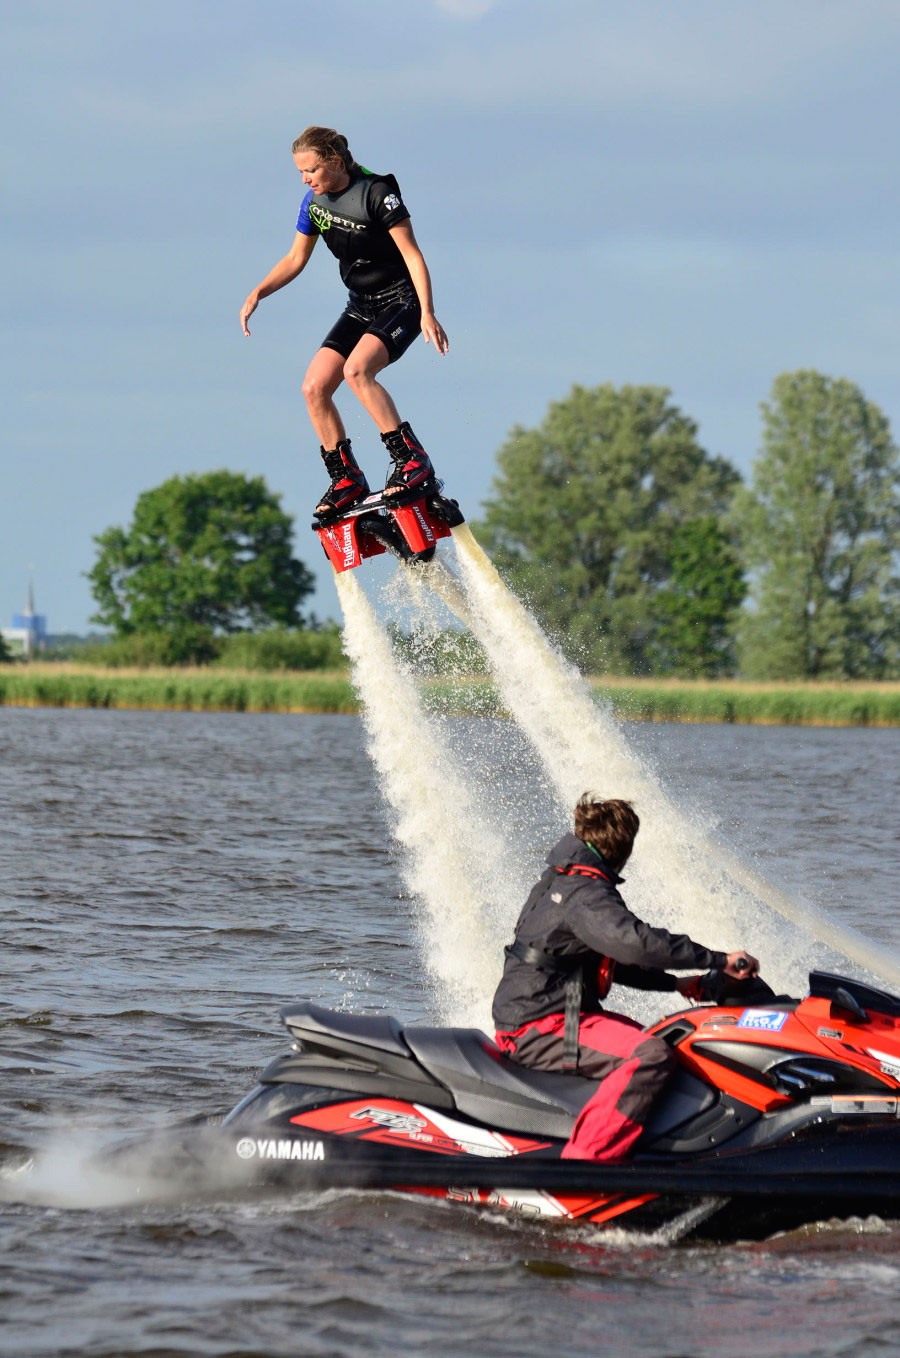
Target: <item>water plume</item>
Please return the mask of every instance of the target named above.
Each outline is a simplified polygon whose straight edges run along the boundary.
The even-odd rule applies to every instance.
[[[425,905],[426,917],[421,932],[426,962],[440,985],[439,1006],[443,1021],[489,1026],[489,1000],[496,984],[500,959],[515,895],[515,873],[502,837],[491,828],[489,810],[477,801],[473,780],[465,779],[435,720],[425,715],[412,672],[397,655],[356,578],[348,571],[336,577],[344,621],[344,646],[352,666],[353,681],[361,696],[369,751],[381,779],[382,790],[393,813],[392,831],[403,849],[401,870],[406,890]]]
[[[668,795],[648,763],[631,751],[619,723],[595,702],[583,677],[549,642],[531,615],[504,583],[466,524],[452,530],[464,599],[446,581],[438,584],[451,607],[461,604],[461,615],[483,646],[506,708],[536,749],[558,793],[561,820],[568,821],[575,801],[585,790],[634,800],[643,822],[633,859],[628,863],[629,900],[646,919],[679,932],[688,929],[697,940],[723,951],[746,945],[765,958],[766,975],[777,988],[802,989],[810,966],[822,963],[822,945],[868,969],[872,975],[900,983],[900,963],[860,935],[778,889],[714,838],[711,827]],[[776,949],[772,949],[770,910],[783,917]]]

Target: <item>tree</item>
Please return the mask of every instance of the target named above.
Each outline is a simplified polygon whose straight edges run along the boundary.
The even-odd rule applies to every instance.
[[[89,576],[98,609],[92,620],[113,627],[119,636],[154,633],[171,637],[176,650],[204,659],[213,633],[277,624],[294,627],[302,622],[297,606],[313,587],[313,577],[306,567],[292,557],[293,520],[280,508],[280,497],[269,492],[264,479],[223,470],[173,478],[139,496],[129,528],[112,527],[94,538],[100,550]]]
[[[676,526],[671,539],[671,572],[669,584],[655,594],[654,610],[657,626],[651,649],[654,671],[695,677],[713,678],[733,671],[734,641],[738,611],[747,591],[743,568],[735,547],[717,520],[710,515],[686,521]]]
[[[515,428],[498,454],[498,467],[481,530],[498,566],[581,663],[618,673],[705,670],[715,649],[725,655],[724,644],[715,640],[735,603],[734,590],[726,589],[717,602],[723,612],[714,619],[714,591],[692,575],[696,554],[685,526],[700,519],[712,523],[729,510],[738,474],[723,458],[711,457],[698,445],[696,424],[670,402],[667,388],[607,384],[589,389],[576,385],[565,400],[551,404],[542,425],[535,429]],[[724,530],[717,535],[716,550],[724,554],[729,542]],[[681,623],[675,632],[670,625],[672,609],[680,610]],[[701,630],[699,604],[701,595],[707,599]],[[687,620],[694,607],[696,627]]]
[[[0,632],[0,663],[6,663],[12,660],[12,654],[5,639]]]
[[[897,673],[900,654],[900,582],[898,559],[900,538],[900,463],[886,417],[853,382],[803,370],[776,377],[769,402],[763,404],[763,445],[753,471],[752,484],[736,499],[735,518],[751,573],[750,603],[740,629],[739,650],[741,672],[753,678],[830,678],[885,677]]]

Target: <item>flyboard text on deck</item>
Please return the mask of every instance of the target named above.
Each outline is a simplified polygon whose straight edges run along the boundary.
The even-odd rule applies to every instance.
[[[393,494],[389,497],[380,491],[359,501],[348,511],[330,516],[320,515],[312,525],[336,573],[358,567],[363,560],[389,551],[403,561],[427,562],[433,558],[437,541],[450,535],[451,529],[465,522],[457,503],[442,496],[442,482],[435,480],[424,488]]]

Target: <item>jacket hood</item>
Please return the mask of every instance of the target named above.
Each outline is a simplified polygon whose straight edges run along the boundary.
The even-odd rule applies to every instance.
[[[600,869],[614,885],[625,880],[617,874],[602,856],[574,834],[570,832],[551,848],[546,857],[548,865],[555,868],[563,868],[570,865],[586,866]]]

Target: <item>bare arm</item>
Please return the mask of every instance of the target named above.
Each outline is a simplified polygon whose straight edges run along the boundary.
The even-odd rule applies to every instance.
[[[437,351],[444,355],[449,347],[448,337],[434,315],[431,279],[424,257],[416,240],[410,220],[407,220],[390,229],[389,234],[397,246],[409,270],[420,304],[422,313],[421,326],[426,342],[433,342]]]
[[[302,272],[310,257],[318,236],[297,232],[291,249],[272,269],[263,281],[248,295],[240,314],[241,327],[246,337],[250,335],[247,322],[257,307],[259,300],[270,295],[288,284]]]

